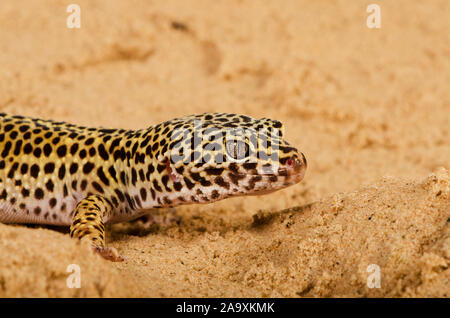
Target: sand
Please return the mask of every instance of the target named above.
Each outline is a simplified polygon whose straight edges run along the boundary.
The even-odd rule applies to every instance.
[[[122,263],[107,262],[59,229],[0,224],[0,297],[446,297],[450,296],[450,51],[449,1],[379,1],[382,22],[380,30],[366,28],[367,1],[77,1],[81,8],[81,29],[66,28],[66,2],[30,0],[23,2],[4,1],[0,5],[0,111],[93,126],[143,128],[178,116],[209,111],[243,113],[255,117],[271,117],[284,122],[287,139],[307,156],[309,167],[302,183],[266,196],[228,199],[214,204],[179,207],[176,211],[181,220],[179,225],[145,227],[141,221],[109,227],[109,241],[127,260]],[[77,264],[81,272],[81,288],[67,288],[68,265]],[[379,272],[379,289],[368,283]]]

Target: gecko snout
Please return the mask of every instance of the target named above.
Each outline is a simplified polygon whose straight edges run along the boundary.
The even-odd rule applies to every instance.
[[[296,155],[294,155],[288,159],[286,160],[285,167],[283,170],[285,169],[288,175],[300,180],[303,179],[307,166],[307,162],[305,157],[303,153],[299,153],[300,157]]]

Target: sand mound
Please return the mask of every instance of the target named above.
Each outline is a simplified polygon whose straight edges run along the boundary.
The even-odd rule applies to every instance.
[[[0,297],[125,297],[131,295],[133,285],[128,281],[122,278],[119,272],[90,251],[89,247],[73,241],[69,236],[48,229],[30,229],[19,226],[8,226],[0,224]],[[73,265],[79,266],[81,288],[68,288],[74,286],[71,274],[75,273]]]
[[[91,253],[87,247],[72,240],[66,235],[49,230],[0,225],[0,296],[95,296],[106,297],[141,296],[156,297],[161,296],[262,297],[335,296],[367,297],[386,296],[424,296],[445,297],[449,296],[450,224],[450,172],[443,169],[420,182],[406,181],[388,178],[350,193],[340,193],[306,206],[288,209],[278,212],[260,212],[236,227],[218,226],[206,218],[202,220],[204,227],[201,231],[192,219],[185,217],[179,227],[161,228],[141,236],[126,235],[128,225],[118,225],[112,236],[118,238],[113,243],[128,259],[123,263],[110,263]],[[66,270],[69,264],[79,264],[82,274],[81,289],[68,289],[66,282],[69,275]],[[375,263],[380,269],[380,288],[369,288],[367,284],[370,273],[367,267]]]

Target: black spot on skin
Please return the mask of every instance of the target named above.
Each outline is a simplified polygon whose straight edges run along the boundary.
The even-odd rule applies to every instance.
[[[83,159],[87,156],[87,153],[85,149],[82,149],[79,153],[80,158]]]
[[[37,164],[33,164],[30,169],[30,173],[33,178],[37,178],[39,174],[40,169],[38,165]]]
[[[63,180],[65,175],[66,169],[64,164],[62,164],[58,171],[58,176],[60,180]]]
[[[25,154],[30,154],[32,151],[33,150],[32,147],[30,143],[28,143],[24,146],[23,150]]]
[[[155,190],[159,192],[163,192],[162,189],[158,183],[159,182],[155,179],[154,181],[153,179],[153,186]]]
[[[85,174],[89,174],[93,169],[95,167],[93,163],[89,162],[87,162],[83,167],[83,173]]]
[[[233,184],[237,185],[239,184],[239,180],[244,179],[245,177],[244,175],[240,174],[238,174],[230,172],[228,175],[231,180]]]
[[[155,191],[151,188],[150,189],[151,195],[153,200],[155,200],[156,196],[156,195]]]
[[[45,164],[44,168],[44,172],[47,174],[49,174],[53,173],[53,172],[55,168],[55,164],[51,162],[46,164]]]
[[[163,175],[161,179],[162,183],[165,188],[167,192],[171,192],[173,190],[168,186],[169,180],[169,176],[167,175]]]
[[[15,162],[11,168],[7,176],[8,178],[12,179],[14,176],[15,172],[18,168],[19,167],[19,163],[17,162]]]
[[[246,170],[251,170],[256,169],[257,163],[244,163],[243,166]]]
[[[68,189],[66,184],[64,184],[63,189],[63,193],[64,197],[67,197],[68,195]]]
[[[5,162],[6,161],[2,160],[0,162],[0,169],[4,169],[5,167]]]
[[[272,175],[269,177],[270,182],[276,182],[278,178],[276,177],[278,176]]]
[[[229,183],[225,182],[225,180],[220,176],[219,176],[215,178],[214,182],[218,185],[224,188],[229,189],[230,186]]]
[[[139,172],[139,177],[141,182],[144,182],[145,180],[145,175],[143,169],[140,169]]]
[[[47,157],[49,157],[52,151],[52,148],[50,144],[48,143],[44,145],[43,149],[44,151],[44,155]]]
[[[132,184],[134,187],[137,181],[137,173],[134,167],[132,167]]]
[[[36,158],[40,158],[42,151],[40,148],[35,148],[33,152],[33,154]]]
[[[179,166],[181,167],[178,167],[175,169],[178,174],[182,175],[184,171],[184,167],[183,166]]]
[[[16,131],[12,131],[9,135],[9,138],[14,139],[16,139],[18,134],[20,134]]]
[[[76,173],[78,169],[78,164],[76,163],[72,163],[70,167],[70,170],[69,170],[72,175]]]
[[[201,185],[205,187],[211,186],[211,182],[203,178],[202,179],[200,182]]]
[[[70,151],[70,152],[72,156],[75,155],[78,150],[79,147],[78,143],[75,143],[71,146]]]
[[[117,182],[118,182],[116,175],[116,171],[114,167],[115,166],[110,166],[110,168],[108,170],[109,173],[116,183]]]
[[[191,190],[195,185],[196,184],[192,182],[189,178],[185,177],[184,178],[185,183],[189,190]]]
[[[39,200],[43,198],[44,194],[43,190],[41,188],[37,188],[35,191],[35,198]]]
[[[180,192],[182,188],[182,184],[179,182],[175,182],[174,185],[174,189],[179,192],[179,190]]]
[[[96,149],[93,147],[92,146],[89,150],[89,154],[92,158],[93,157],[96,155]]]
[[[287,146],[280,146],[279,149],[280,150],[284,153],[296,152],[297,150],[296,148]]]
[[[67,152],[67,146],[65,145],[63,145],[57,148],[57,155],[61,158],[65,156]]]
[[[103,144],[100,144],[98,147],[99,154],[104,161],[105,159],[105,161],[109,159],[109,156]]]
[[[47,189],[49,192],[53,192],[54,188],[54,182],[53,184],[52,180],[48,180],[46,184],[45,184]]]
[[[109,186],[110,183],[104,172],[103,173],[103,169],[101,166],[99,169],[98,167],[97,174],[98,176],[103,183],[107,186]]]
[[[235,163],[230,163],[230,165],[228,167],[229,170],[234,173],[237,174],[239,173],[239,168],[237,164]]]
[[[40,207],[36,207],[34,210],[34,212],[37,216],[38,215],[41,213],[41,208]]]
[[[134,197],[134,201],[137,205],[138,207],[142,207],[142,205],[140,199],[138,195],[135,195]]]
[[[146,201],[147,197],[147,192],[145,188],[141,188],[140,190],[140,194],[142,199],[142,201]]]
[[[2,193],[0,194],[0,198],[1,200],[5,200],[7,197],[7,193],[6,189],[3,189]]]
[[[43,140],[43,138],[41,137],[37,137],[34,141],[36,145],[39,145]]]
[[[101,185],[95,181],[91,183],[93,184],[92,185],[98,192],[103,194],[104,192],[104,191]]]
[[[205,171],[208,175],[221,175],[224,170],[224,168],[206,168]]]
[[[115,208],[117,208],[119,205],[119,203],[114,195],[113,197],[112,195],[111,200]]]
[[[116,161],[120,159],[121,159],[121,154],[120,150],[116,150],[114,153],[114,160]]]
[[[115,148],[120,145],[121,138],[116,138],[111,144],[110,149],[109,147],[109,152],[112,153],[113,153],[114,148]]]
[[[20,152],[22,145],[23,141],[22,140],[18,140],[16,143],[14,151],[14,155],[17,156],[21,153]]]
[[[77,180],[73,180],[71,184],[72,189],[76,191],[77,189]]]
[[[28,197],[30,193],[28,189],[24,188],[22,188],[22,192],[21,190],[22,195],[24,198]],[[5,189],[4,191],[6,192]]]
[[[24,163],[23,163],[21,167],[21,174],[23,174],[23,175],[27,173],[28,171],[28,164]],[[1,167],[1,161],[0,163],[0,169]],[[4,165],[4,162],[3,163]]]
[[[14,140],[14,138],[15,140],[18,134],[18,132],[16,131],[12,131],[10,134],[10,138]]]
[[[121,202],[124,202],[125,198],[123,194],[119,189],[116,189],[114,190],[116,194]]]
[[[192,173],[190,174],[192,178],[195,182],[199,182],[201,179],[202,178],[199,173]]]
[[[49,205],[52,209],[53,208],[56,206],[57,202],[58,201],[54,198],[53,198],[49,200]]]
[[[85,144],[86,145],[90,145],[94,143],[95,139],[91,137],[91,138],[86,139]]]
[[[27,125],[23,125],[19,127],[19,131],[23,133],[27,131],[30,127]]]
[[[6,124],[4,128],[5,132],[7,132],[13,129],[14,127],[14,125],[12,124]]]
[[[166,169],[166,165],[158,165],[157,168],[158,173],[160,173]]]
[[[133,209],[135,209],[135,204],[134,202],[128,193],[125,193],[125,197],[127,201],[129,206]]]
[[[261,181],[262,179],[262,177],[258,175],[259,176],[256,176],[252,177],[249,181],[249,186],[248,184],[247,190],[251,190],[254,189],[256,182]]]
[[[127,181],[128,179],[124,171],[121,171],[120,176],[121,183],[124,185],[127,185]]]
[[[2,152],[2,157],[5,158],[7,157],[11,148],[12,144],[9,140],[4,146],[4,148]]]
[[[86,189],[87,185],[87,180],[85,179],[83,179],[80,185],[81,190],[84,191]]]

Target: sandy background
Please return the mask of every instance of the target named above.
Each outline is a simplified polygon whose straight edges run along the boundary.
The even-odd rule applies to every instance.
[[[111,1],[76,1],[81,7],[81,29],[66,29],[66,6],[74,1],[1,1],[0,6],[0,111],[95,126],[141,128],[178,116],[209,111],[237,112],[256,117],[272,117],[285,123],[287,139],[305,153],[309,166],[304,182],[267,196],[231,199],[204,206],[187,206],[176,210],[181,219],[180,226],[154,226],[146,230],[140,223],[115,225],[109,232],[109,242],[128,260],[123,263],[108,263],[58,230],[0,224],[0,296],[12,296],[223,297],[315,297],[450,296],[450,1],[374,1],[381,6],[382,29],[366,28],[367,1]],[[70,290],[66,286],[68,264],[80,264],[83,288]],[[381,266],[381,288],[369,289],[366,284],[369,264]]]

